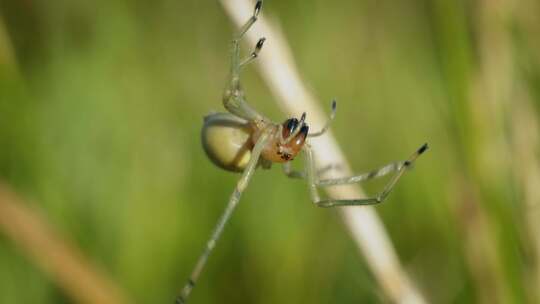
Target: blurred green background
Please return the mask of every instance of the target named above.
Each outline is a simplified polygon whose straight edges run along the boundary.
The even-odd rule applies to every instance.
[[[540,5],[537,1],[483,0],[329,1],[267,0],[263,11],[279,20],[305,80],[325,108],[332,97],[340,102],[332,129],[355,170],[362,172],[405,157],[426,140],[433,147],[398,185],[386,203],[377,207],[405,269],[431,303],[539,303],[540,299],[540,203],[538,122],[540,101]],[[221,97],[227,75],[232,24],[217,1],[80,1],[0,0],[0,178],[29,200],[52,224],[100,266],[138,303],[170,303],[186,280],[239,176],[217,169],[204,156],[199,137],[203,116],[211,111],[223,111]],[[373,303],[388,302],[334,210],[313,207],[305,183],[284,178],[279,167],[256,173],[189,302],[194,303]],[[71,303],[69,297],[12,242],[0,231],[0,303]],[[243,72],[243,83],[252,106],[279,122],[285,119],[254,67]],[[376,181],[365,186],[371,194],[383,185]]]

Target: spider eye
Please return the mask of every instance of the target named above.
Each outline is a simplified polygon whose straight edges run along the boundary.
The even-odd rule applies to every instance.
[[[294,118],[292,118],[287,120],[286,120],[283,125],[283,137],[285,138],[287,137],[295,131],[298,126],[299,122],[298,119]]]

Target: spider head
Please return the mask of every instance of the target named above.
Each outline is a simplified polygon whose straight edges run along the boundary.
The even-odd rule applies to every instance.
[[[287,161],[291,160],[299,153],[303,146],[309,130],[309,128],[304,122],[305,118],[305,114],[303,114],[300,120],[293,118],[288,119],[282,124],[283,128],[282,135],[286,142],[280,145],[278,153],[283,161]]]
[[[276,132],[272,138],[264,148],[261,154],[262,158],[275,163],[284,163],[293,160],[303,148],[308,134],[309,128],[305,122],[305,115],[304,113],[300,119],[294,118],[287,119],[281,124],[279,129],[275,124],[273,130],[280,130],[281,134]],[[256,142],[258,137],[256,136],[252,138]]]

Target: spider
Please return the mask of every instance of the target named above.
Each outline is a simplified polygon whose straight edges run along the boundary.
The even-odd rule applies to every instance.
[[[308,183],[311,197],[315,205],[321,207],[364,205],[373,205],[383,202],[407,168],[411,166],[418,156],[428,149],[428,145],[424,144],[405,161],[393,162],[371,172],[344,178],[328,179],[320,179],[319,174],[335,167],[331,166],[316,171],[310,146],[306,139],[323,135],[334,118],[336,110],[336,101],[332,101],[330,117],[324,127],[318,132],[310,133],[306,121],[306,112],[299,118],[290,118],[281,123],[273,122],[259,113],[247,103],[240,85],[240,70],[256,59],[264,44],[266,38],[261,38],[250,55],[242,60],[240,56],[240,40],[256,21],[261,10],[263,1],[258,0],[251,17],[233,37],[231,49],[231,67],[229,79],[223,97],[223,103],[228,113],[214,113],[205,117],[201,135],[203,147],[207,155],[214,164],[225,170],[242,173],[225,209],[212,233],[187,282],[176,300],[177,304],[185,303],[206,264],[209,256],[238,203],[253,174],[258,167],[269,169],[273,163],[279,163],[283,165],[284,172],[288,177],[306,179]],[[373,197],[353,199],[321,199],[318,193],[318,187],[355,183],[383,176],[393,172],[396,172],[380,193]],[[293,171],[290,163],[302,150],[305,157],[305,171]]]

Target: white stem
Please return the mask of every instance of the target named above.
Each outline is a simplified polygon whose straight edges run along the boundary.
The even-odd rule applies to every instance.
[[[314,96],[307,90],[297,71],[291,52],[285,39],[278,26],[270,21],[263,9],[258,21],[247,34],[247,41],[251,46],[256,44],[260,37],[266,37],[267,41],[257,61],[259,72],[269,87],[280,107],[291,115],[299,116],[301,112],[307,112],[311,124],[317,126],[323,126],[326,118]],[[401,266],[391,242],[382,223],[372,207],[341,207],[340,212],[346,225],[357,245],[360,252],[364,255],[371,270],[377,279],[387,297],[396,303],[425,303],[424,298],[414,286]],[[313,139],[310,142],[315,152],[315,160],[319,168],[335,163],[340,163],[343,167],[339,174],[350,174],[348,163],[330,131],[324,135]],[[251,16],[255,2],[249,0],[219,0],[236,26],[240,26]],[[361,189],[355,185],[324,188],[330,197],[337,198],[354,198],[363,196]],[[339,177],[336,173],[328,177]]]

